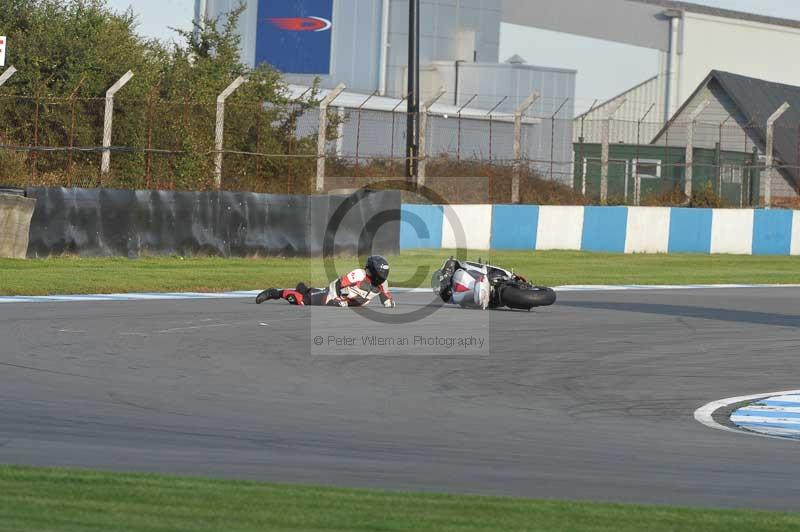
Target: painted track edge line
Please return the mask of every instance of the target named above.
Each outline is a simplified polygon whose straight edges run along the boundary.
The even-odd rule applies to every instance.
[[[800,394],[800,390],[791,390],[787,391],[783,391],[764,393],[735,397],[714,401],[700,407],[694,413],[694,419],[704,425],[710,428],[735,433],[742,434],[786,441],[791,439],[784,437],[777,436],[739,429],[735,429],[721,424],[713,419],[713,414],[718,410],[729,406],[733,404],[784,395],[795,395]]]
[[[0,295],[0,304],[8,303],[73,302],[126,301],[201,299],[220,299],[249,298],[258,294],[261,290],[240,290],[242,291],[200,293],[196,292],[125,293],[105,294],[86,294],[35,296],[27,295],[8,296]],[[651,291],[706,290],[716,289],[783,288],[800,288],[800,284],[714,284],[704,285],[565,285],[552,287],[558,292]],[[428,288],[396,288],[392,291],[399,294],[408,293],[428,293],[432,291]]]

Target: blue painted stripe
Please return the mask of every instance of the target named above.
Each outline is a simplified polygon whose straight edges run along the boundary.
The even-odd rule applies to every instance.
[[[491,249],[522,250],[533,250],[536,246],[536,239],[538,226],[539,206],[503,205],[494,205],[492,215]]]
[[[627,219],[628,209],[624,207],[585,207],[581,249],[585,251],[610,252],[624,253],[627,229]]]
[[[800,412],[796,413],[792,412],[765,410],[759,410],[741,409],[736,411],[732,415],[732,417],[740,416],[745,417],[751,416],[756,417],[771,418],[798,419],[800,422]]]
[[[791,251],[793,212],[786,210],[756,210],[754,214],[753,241],[752,254],[757,255],[789,255]]]
[[[753,404],[775,407],[796,407],[800,408],[800,402],[777,401],[767,400],[759,401]]]
[[[401,249],[440,249],[442,242],[442,232],[444,216],[442,205],[425,205],[403,204],[401,210],[400,245]]]
[[[710,253],[711,247],[712,215],[712,209],[695,209],[671,208],[670,228],[668,253]]]

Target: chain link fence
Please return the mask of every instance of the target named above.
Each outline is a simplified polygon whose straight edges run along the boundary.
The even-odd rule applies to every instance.
[[[685,205],[719,207],[800,207],[798,184],[800,180],[800,124],[778,122],[769,128],[768,117],[758,117],[749,121],[726,114],[706,113],[701,120],[691,121],[651,122],[624,120],[576,120],[574,149],[575,157],[573,187],[592,202],[599,202],[603,194],[603,181],[606,187],[604,203],[639,205]],[[766,155],[769,136],[774,147],[772,158]]]
[[[106,98],[0,95],[0,185],[21,187],[46,186],[186,190],[230,190],[292,194],[303,194],[367,186],[386,186],[406,180],[406,102],[362,95],[358,105],[333,98],[324,112],[317,101],[302,98],[283,104],[238,101],[234,94],[225,104],[222,149],[214,145],[219,106],[213,102],[126,98],[123,90],[114,101],[112,145],[103,147]],[[573,120],[556,112],[537,117],[535,112],[497,112],[436,104],[427,112],[419,161],[425,184],[453,203],[490,202],[496,203],[591,204],[740,206],[763,205],[770,193],[775,205],[797,206],[796,178],[800,175],[800,124],[776,124],[773,132],[776,151],[783,156],[770,161],[753,139],[767,139],[766,119],[745,125],[727,115],[690,123],[668,123],[622,120]],[[100,172],[103,152],[111,157],[109,172]],[[325,131],[319,132],[320,112],[327,116]],[[221,153],[220,172],[214,162]]]

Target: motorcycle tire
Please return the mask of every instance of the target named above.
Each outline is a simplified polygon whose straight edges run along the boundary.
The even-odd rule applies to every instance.
[[[556,299],[556,292],[550,288],[542,287],[530,287],[524,288],[516,286],[504,286],[499,293],[499,302],[503,305],[513,309],[524,310],[529,310],[534,307],[549,306],[555,303]]]

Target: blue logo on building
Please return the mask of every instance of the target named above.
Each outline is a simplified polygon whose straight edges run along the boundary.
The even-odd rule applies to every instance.
[[[326,75],[330,73],[331,42],[331,33],[333,10],[333,0],[259,0],[258,9],[258,22],[256,38],[256,64],[269,63],[281,72],[289,74],[309,74]]]

